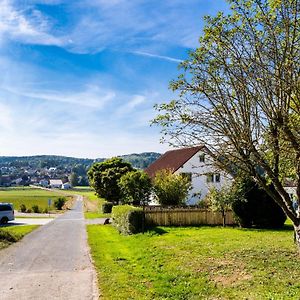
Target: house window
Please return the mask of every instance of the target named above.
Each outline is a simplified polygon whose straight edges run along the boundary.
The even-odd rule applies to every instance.
[[[181,173],[182,177],[184,178],[188,178],[189,182],[193,181],[192,180],[192,173]]]
[[[205,154],[203,153],[204,154],[200,154],[199,157],[199,162],[205,162]]]
[[[210,173],[208,174],[207,175],[207,182],[210,183],[216,182],[220,182],[220,173],[212,174],[214,173]]]
[[[207,182],[210,183],[214,181],[214,177],[212,173],[208,174],[207,175]]]

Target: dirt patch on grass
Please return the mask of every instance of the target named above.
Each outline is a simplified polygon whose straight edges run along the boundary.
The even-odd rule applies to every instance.
[[[252,279],[252,275],[248,274],[245,269],[244,265],[242,262],[235,260],[225,259],[208,258],[202,269],[198,269],[197,271],[207,271],[209,274],[210,280],[214,282],[215,284],[225,286],[225,287],[230,286],[236,286],[245,281]]]
[[[87,212],[99,212],[99,206],[98,201],[93,200],[93,201],[90,200],[86,197],[84,197],[84,211]]]

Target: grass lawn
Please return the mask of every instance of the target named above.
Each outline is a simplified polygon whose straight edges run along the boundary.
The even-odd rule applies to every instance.
[[[92,254],[99,277],[99,283],[103,299],[219,299],[300,299],[300,258],[293,243],[293,233],[290,227],[285,230],[264,230],[211,227],[175,228],[161,227],[142,235],[122,236],[111,226],[88,225],[88,236]]]
[[[0,230],[0,249],[4,248],[15,242],[16,242],[35,229],[39,227],[38,225],[26,225],[24,226],[17,226],[1,227]]]
[[[6,202],[13,203],[16,210],[19,210],[20,204],[24,204],[28,210],[28,208],[32,208],[33,205],[38,205],[42,210],[48,207],[48,199],[51,198],[52,202],[52,206],[50,207],[50,211],[55,209],[53,205],[55,200],[60,197],[65,196],[58,191],[49,191],[37,188],[26,187],[22,188],[6,188],[0,189],[0,202]]]

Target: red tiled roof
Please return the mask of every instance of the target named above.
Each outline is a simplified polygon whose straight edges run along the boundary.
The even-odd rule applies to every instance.
[[[165,153],[159,158],[144,170],[149,176],[153,178],[158,171],[165,169],[169,169],[173,171],[174,172],[177,170],[201,149],[205,149],[207,148],[204,145],[193,147],[173,150],[168,151]]]

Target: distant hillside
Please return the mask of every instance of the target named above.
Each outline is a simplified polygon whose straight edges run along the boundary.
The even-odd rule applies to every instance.
[[[161,154],[153,152],[144,152],[146,153],[134,154],[125,155],[119,156],[126,161],[130,162],[135,168],[144,169],[148,167],[151,163],[158,159],[161,155]]]
[[[31,168],[35,169],[46,168],[51,168],[51,167],[63,169],[71,169],[76,168],[76,166],[81,166],[85,169],[89,168],[95,161],[100,162],[105,160],[106,158],[91,159],[68,157],[63,156],[47,155],[40,155],[36,156],[11,157],[7,156],[0,156],[0,167],[5,167],[9,168],[13,167],[17,169],[20,168]],[[150,152],[145,153],[124,155],[118,156],[129,162],[136,168],[144,169],[145,168],[159,157],[160,153]]]

